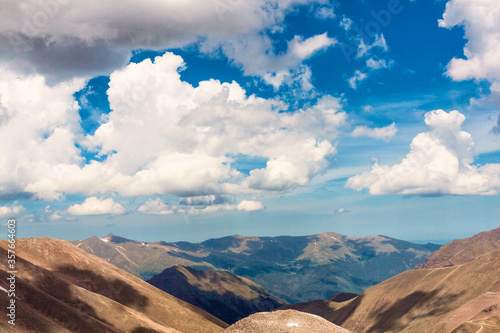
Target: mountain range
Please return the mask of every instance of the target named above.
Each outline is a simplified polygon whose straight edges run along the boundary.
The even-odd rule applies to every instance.
[[[93,237],[72,243],[90,253],[100,257],[122,269],[146,280],[168,268],[179,265],[205,270],[211,269],[224,270],[251,280],[278,297],[292,303],[308,301],[316,299],[325,299],[338,292],[343,292],[359,294],[365,289],[424,262],[431,252],[440,248],[434,244],[420,245],[383,236],[372,236],[353,238],[335,233],[324,233],[310,236],[251,237],[235,235],[222,238],[208,240],[200,243],[178,242],[145,242],[130,240],[110,234],[103,238]]]
[[[327,300],[319,300],[285,306],[283,309],[293,309],[318,315],[336,324],[355,332],[418,332],[489,333],[500,332],[500,250],[497,245],[500,240],[499,228],[467,239],[453,241],[434,253],[426,263],[416,269],[404,272],[368,289],[353,299],[340,303]]]
[[[48,333],[69,332],[154,333],[159,332],[180,333],[212,332],[245,333],[312,332],[437,333],[496,333],[500,330],[500,228],[465,239],[456,240],[440,248],[414,269],[407,270],[369,288],[358,295],[346,292],[333,294],[328,298],[276,307],[286,303],[249,279],[221,270],[199,270],[178,265],[166,269],[146,282],[81,249],[82,241],[74,245],[66,241],[47,238],[16,239],[16,327],[7,323],[7,315],[0,318],[0,332],[33,332]],[[215,261],[205,259],[212,255],[207,250],[229,252],[227,259],[231,263],[232,253],[242,253],[254,261],[259,249],[257,240],[249,241],[246,237],[236,236],[196,244],[186,243],[143,243],[109,235],[101,239],[97,238],[94,249],[107,253],[118,252],[130,265],[133,258],[144,257],[129,250],[139,245],[145,252],[158,253],[172,251],[167,255],[194,262],[195,254],[204,260],[197,261],[199,268],[214,265]],[[387,252],[406,243],[381,236],[354,239],[358,248],[364,246],[378,249],[376,256],[387,256]],[[331,244],[324,240],[307,244],[299,256],[319,259],[332,258],[325,244]],[[0,265],[0,303],[9,304],[9,269],[5,260]],[[342,250],[355,248],[348,237],[335,234],[321,234],[316,237],[334,237],[351,247],[328,247],[337,254]],[[9,242],[2,240],[0,244],[0,255],[7,256]],[[220,318],[225,316],[234,324],[230,326]],[[283,252],[276,251],[275,257],[286,258]],[[276,249],[283,249],[284,243],[275,242]],[[172,293],[200,307],[195,306],[175,297]],[[322,251],[311,251],[311,247]],[[153,284],[168,292],[155,288]]]

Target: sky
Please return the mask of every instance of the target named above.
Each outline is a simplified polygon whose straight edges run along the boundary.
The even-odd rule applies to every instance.
[[[3,0],[0,9],[0,219],[18,219],[17,237],[52,237],[73,240],[110,234],[146,241],[198,241],[235,234],[254,236],[305,235],[334,231],[354,237],[377,234],[408,240],[448,240],[465,237],[500,226],[500,5],[497,0],[273,0],[149,0],[145,1]],[[6,225],[0,236],[7,238]]]

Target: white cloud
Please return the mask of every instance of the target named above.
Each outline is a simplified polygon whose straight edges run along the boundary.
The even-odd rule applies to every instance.
[[[266,208],[265,207],[261,202],[257,201],[243,200],[237,206],[236,204],[236,209],[242,211],[256,211],[263,210]]]
[[[343,16],[343,17],[339,24],[341,28],[342,28],[346,31],[350,30],[353,24],[353,22],[349,17]]]
[[[138,208],[137,211],[145,214],[156,215],[185,214],[195,215],[211,213],[222,211],[256,211],[263,210],[266,208],[260,201],[244,200],[237,204],[217,203],[206,201],[206,204],[202,204],[203,198],[198,198],[201,200],[196,202],[198,204],[188,205],[175,205],[171,206],[162,201],[162,200],[158,198],[156,199],[150,199]]]
[[[52,87],[47,86],[43,78],[39,76],[23,77],[0,67],[0,106],[4,110],[0,125],[0,171],[0,192],[4,193],[27,192],[40,192],[36,189],[42,187],[45,182],[52,182],[55,178],[64,177],[69,165],[78,165],[83,161],[79,151],[75,146],[75,142],[80,133],[78,106],[73,97],[73,93],[83,87],[84,82],[79,80],[65,83]],[[59,199],[61,194],[50,190],[44,192],[43,197],[47,199]]]
[[[204,195],[206,196],[198,196],[182,198],[179,204],[181,205],[198,206],[202,206],[218,204],[225,203],[231,200],[224,196],[208,195]]]
[[[214,195],[267,191],[283,191],[307,184],[310,179],[328,168],[327,157],[336,153],[334,140],[347,117],[339,99],[328,96],[319,99],[315,105],[293,112],[282,112],[287,106],[278,100],[246,96],[246,92],[236,83],[223,83],[213,80],[200,82],[196,88],[181,80],[178,70],[184,66],[182,57],[167,53],[153,62],[146,60],[138,64],[132,64],[111,74],[108,93],[112,111],[102,119],[102,124],[93,135],[83,136],[79,123],[78,106],[73,97],[74,92],[82,88],[84,82],[78,81],[49,87],[41,76],[21,76],[0,68],[0,102],[6,114],[0,126],[0,167],[3,171],[0,175],[0,193],[28,192],[43,200],[61,199],[64,194],[105,195],[116,193],[126,196],[171,194],[182,196]],[[240,154],[268,159],[266,168],[252,170],[248,177],[240,173],[231,166],[234,157]],[[101,155],[102,160],[86,164],[77,145]]]
[[[245,1],[241,0],[219,0],[149,1],[89,0],[85,1],[67,0],[28,0],[24,1],[8,0],[2,2],[2,8],[0,24],[0,59],[16,69],[28,73],[38,72],[53,80],[58,81],[78,76],[89,76],[108,73],[125,65],[129,59],[131,50],[143,48],[161,50],[189,45],[203,39],[244,41],[247,35],[258,36],[261,32],[279,29],[286,14],[294,7],[323,1],[317,0],[279,0],[271,3],[266,0]]]
[[[292,53],[296,57],[301,60],[309,58],[311,55],[320,50],[323,50],[335,44],[336,40],[327,36],[327,32],[320,35],[316,35],[305,40],[301,37],[296,36],[293,41],[289,42],[289,49]]]
[[[375,35],[375,37],[372,43],[370,44],[366,44],[364,39],[361,36],[359,39],[358,51],[356,57],[360,58],[371,55],[373,51],[377,50],[383,52],[384,52],[388,51],[388,47],[385,38],[383,34],[377,34],[379,35]]]
[[[77,204],[70,206],[67,210],[68,213],[72,215],[91,215],[120,214],[124,214],[126,211],[124,207],[118,203],[117,203],[111,198],[104,199],[100,199],[96,197],[89,197],[81,204]],[[58,219],[58,216],[54,218]]]
[[[449,28],[456,26],[463,26],[465,30],[465,38],[469,40],[464,49],[465,59],[455,58],[451,60],[448,66],[447,74],[453,79],[458,81],[470,79],[486,79],[492,82],[496,82],[500,81],[500,44],[500,2],[496,0],[469,1],[465,0],[452,0],[447,3],[445,12],[442,20],[439,20],[439,26]]]
[[[372,58],[369,58],[366,62],[367,67],[373,70],[388,68],[388,64],[387,64],[386,60],[382,59],[376,60]]]
[[[306,39],[300,36],[295,36],[292,40],[288,41],[286,53],[274,54],[272,41],[270,37],[264,34],[248,34],[243,38],[231,39],[225,38],[220,40],[212,39],[204,42],[201,49],[203,52],[210,53],[222,49],[224,53],[233,63],[242,68],[246,75],[261,77],[266,83],[273,85],[276,89],[283,85],[292,85],[297,82],[304,90],[310,90],[312,86],[310,80],[307,76],[310,71],[309,67],[302,64],[302,62],[317,53],[335,45],[338,42],[333,38],[328,37],[326,33],[316,35]]]
[[[357,88],[358,83],[366,79],[368,76],[367,74],[360,71],[361,70],[356,70],[354,74],[351,78],[348,79],[348,82],[351,88],[356,90]]]
[[[362,107],[363,112],[368,113],[373,113],[374,109],[371,105],[366,105]]]
[[[62,213],[63,212],[57,211],[55,212],[51,215],[50,214],[49,219],[55,221],[60,219],[63,218]]]
[[[157,198],[158,199],[148,199],[148,201],[142,205],[137,209],[137,211],[145,214],[156,215],[167,215],[174,214],[175,212],[170,206],[164,203],[161,199]]]
[[[16,204],[9,206],[0,206],[0,216],[3,217],[16,217],[21,213],[25,211],[25,207],[24,207],[20,205],[14,205]]]
[[[364,136],[388,142],[397,134],[397,129],[394,122],[390,125],[385,127],[379,128],[369,128],[365,126],[357,126],[353,131],[351,135],[354,137],[359,137]]]
[[[463,26],[465,33],[465,37],[468,41],[464,48],[464,58],[454,58],[448,63],[446,74],[454,80],[459,81],[472,79],[481,80],[488,80],[491,84],[490,89],[491,95],[483,100],[490,102],[496,105],[500,105],[500,60],[500,17],[500,2],[496,0],[482,0],[478,1],[456,0],[450,0],[446,5],[446,9],[443,15],[443,19],[439,20],[439,26],[450,29],[456,26]],[[494,127],[490,132],[494,134],[499,134],[498,127]]]
[[[353,76],[346,80],[351,88],[356,90],[358,86],[358,83],[366,79],[372,71],[389,68],[394,64],[394,61],[390,59],[382,59],[384,53],[388,51],[388,47],[385,38],[383,34],[377,34],[371,43],[367,43],[361,35],[351,39],[355,43],[357,44],[357,49],[355,46],[348,44],[342,45],[341,48],[349,63],[352,57],[355,53],[355,59],[359,60],[366,59],[366,65],[363,70],[356,70]],[[349,31],[352,22],[346,20],[345,24],[349,24],[344,28]]]
[[[368,188],[371,194],[439,195],[444,194],[471,195],[492,195],[500,192],[500,164],[487,164],[483,166],[472,165],[474,157],[474,143],[470,134],[461,130],[465,117],[457,111],[447,113],[442,110],[437,110],[425,114],[425,122],[430,128],[428,132],[418,134],[412,141],[411,150],[401,162],[392,166],[374,164],[370,172],[365,172],[348,179],[346,186],[359,191],[364,188]]]
[[[334,7],[332,6],[322,6],[318,8],[317,9],[315,13],[315,17],[323,20],[332,19],[336,17],[336,15],[334,11]]]

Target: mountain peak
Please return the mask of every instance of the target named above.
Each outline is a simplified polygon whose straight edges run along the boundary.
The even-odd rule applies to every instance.
[[[105,236],[106,237],[98,238],[102,241],[103,241],[107,243],[114,243],[116,244],[128,242],[136,242],[136,241],[118,236],[115,235],[111,233]]]

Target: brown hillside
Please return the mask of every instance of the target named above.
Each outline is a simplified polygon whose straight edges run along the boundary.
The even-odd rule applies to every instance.
[[[317,314],[336,324],[355,332],[412,332],[417,333],[452,332],[500,332],[500,250],[496,250],[462,265],[443,268],[413,270],[402,273],[367,290],[352,300],[342,303],[337,303],[324,300],[292,305],[283,307]]]
[[[46,238],[17,239],[16,246],[16,268],[17,272],[16,287],[17,313],[16,332],[93,332],[131,332],[135,333],[146,332],[220,332],[227,324],[201,310],[162,291],[100,259],[81,250],[67,241]],[[0,288],[0,302],[6,305],[8,300],[6,290],[8,290],[6,260],[2,260],[0,267]],[[7,316],[0,318],[0,331],[5,332],[13,331],[12,326],[7,324]],[[0,256],[7,258],[7,241],[1,240],[0,245]]]
[[[239,321],[222,332],[227,333],[285,333],[289,332],[298,333],[348,333],[350,332],[327,321],[321,317],[293,310],[280,310],[272,312],[265,312],[257,313]]]
[[[247,316],[257,312],[269,311],[287,304],[287,302],[278,298],[270,293],[261,286],[249,280],[226,271],[217,271],[213,270],[205,271],[200,271],[192,268],[180,266],[176,266],[164,270],[161,274],[155,276],[147,282],[160,289],[170,294],[188,302],[212,314],[227,323],[231,324]]]
[[[424,263],[420,264],[415,267],[415,269],[444,267],[458,265],[468,262],[479,256],[495,250],[500,249],[500,228],[485,232],[482,232],[472,237],[464,239],[457,239],[443,246],[438,250],[432,253],[430,257],[426,259]]]

